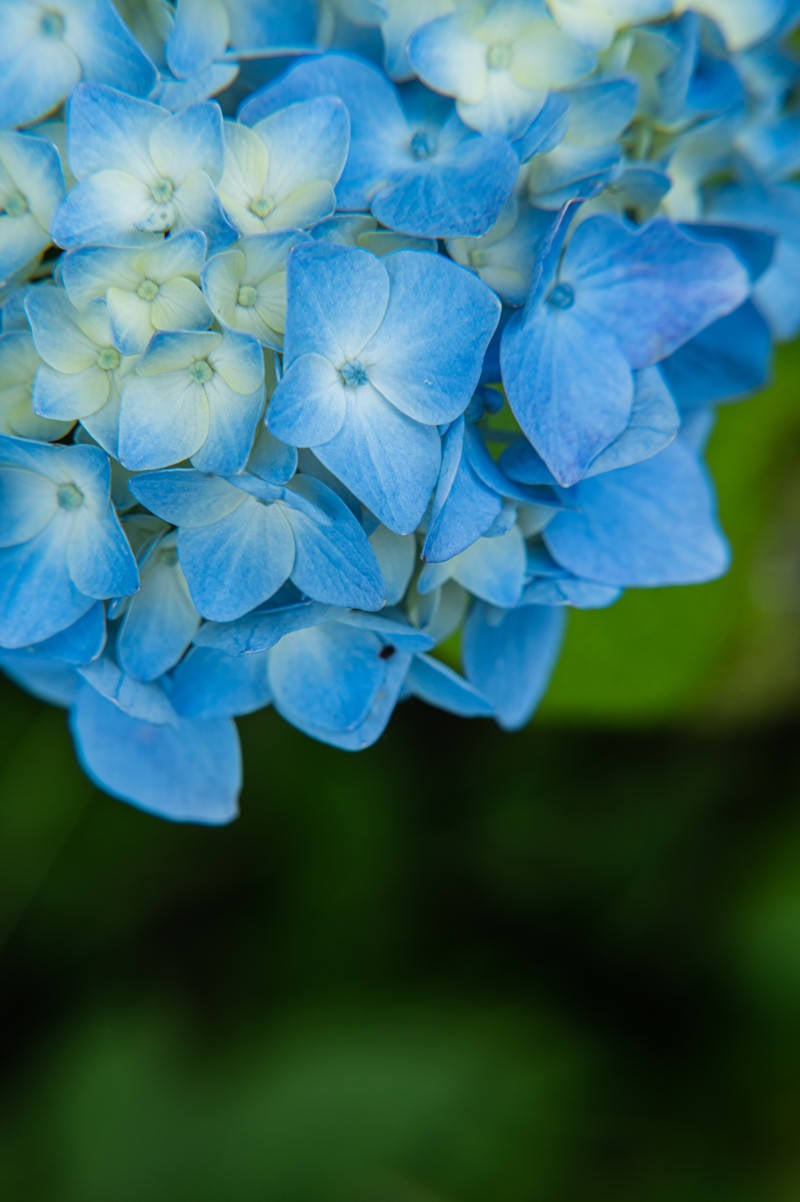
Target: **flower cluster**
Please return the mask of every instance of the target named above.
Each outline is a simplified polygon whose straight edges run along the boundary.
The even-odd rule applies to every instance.
[[[309,736],[355,751],[379,738],[399,700],[412,695],[463,716],[492,716],[506,729],[526,723],[545,688],[562,640],[565,609],[609,606],[625,588],[706,582],[725,570],[727,554],[701,452],[717,405],[759,388],[768,376],[772,343],[800,331],[800,127],[792,107],[799,76],[784,39],[800,18],[797,0],[55,0],[0,0],[0,667],[32,693],[69,708],[77,752],[88,773],[108,792],[170,818],[221,823],[234,815],[241,771],[234,717],[270,706]]]

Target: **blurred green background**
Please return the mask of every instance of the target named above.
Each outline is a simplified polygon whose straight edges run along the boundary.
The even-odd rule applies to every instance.
[[[797,1202],[800,1193],[800,765],[797,723],[800,679],[800,350],[782,352],[773,389],[722,413],[710,454],[736,562],[728,578],[705,588],[632,593],[608,612],[575,614],[549,697],[530,729],[509,736],[408,704],[378,746],[356,757],[312,743],[268,713],[241,722],[247,783],[240,822],[222,831],[172,827],[98,794],[75,767],[63,715],[0,683],[0,938],[3,960],[0,1197],[43,1202],[705,1202]]]

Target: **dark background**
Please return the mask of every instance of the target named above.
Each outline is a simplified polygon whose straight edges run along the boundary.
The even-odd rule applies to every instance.
[[[239,822],[221,831],[171,826],[97,793],[75,766],[63,715],[0,683],[0,938],[3,977],[0,1028],[5,1071],[0,1098],[0,1197],[39,1202],[561,1202],[795,1202],[800,1195],[800,756],[796,721],[800,686],[800,351],[784,351],[772,390],[722,413],[710,453],[736,564],[727,579],[703,588],[630,594],[608,612],[575,614],[550,694],[531,728],[515,735],[406,704],[379,745],[357,757],[314,744],[269,712],[241,722],[247,780]]]

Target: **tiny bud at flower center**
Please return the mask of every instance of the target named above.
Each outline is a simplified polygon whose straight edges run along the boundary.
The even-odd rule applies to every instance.
[[[205,384],[213,377],[213,369],[206,359],[194,361],[189,369],[189,373],[195,382],[199,384]]]
[[[76,510],[82,506],[84,499],[84,495],[77,486],[71,483],[67,483],[59,486],[57,490],[57,502],[60,508],[69,511]]]
[[[435,154],[438,143],[435,135],[426,131],[418,131],[412,137],[410,141],[410,148],[413,158],[417,160],[423,160],[429,158]]]
[[[119,354],[115,348],[111,347],[104,347],[98,353],[96,357],[96,364],[102,371],[110,371],[115,369],[119,366],[120,360]]]
[[[275,202],[271,197],[265,196],[261,196],[252,199],[249,206],[250,212],[260,219],[266,218],[275,208]]]
[[[255,287],[251,285],[242,285],[239,289],[237,299],[237,305],[248,308],[255,305],[257,298],[257,291]]]
[[[486,52],[486,64],[489,69],[494,70],[506,70],[510,67],[513,54],[513,50],[510,43],[500,42],[489,46]]]
[[[137,289],[137,295],[146,302],[152,302],[158,294],[159,290],[159,285],[153,280],[149,278],[145,278],[141,283]]]
[[[351,387],[360,387],[367,383],[368,379],[366,371],[360,360],[353,360],[345,363],[340,370],[340,374],[346,386]]]
[[[154,200],[159,204],[164,204],[169,201],[172,197],[174,189],[172,182],[165,178],[160,178],[151,186],[151,194]]]
[[[63,37],[65,28],[64,19],[60,13],[50,10],[46,10],[42,15],[40,21],[40,31],[43,36],[54,39],[60,39]]]
[[[564,310],[571,308],[575,300],[575,292],[571,285],[564,283],[560,283],[554,287],[547,298],[549,304],[556,308]]]

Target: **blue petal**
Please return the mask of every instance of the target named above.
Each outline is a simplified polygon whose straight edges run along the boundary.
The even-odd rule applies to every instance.
[[[596,146],[618,140],[635,117],[639,98],[640,86],[638,80],[630,78],[595,79],[570,90],[567,95],[569,107],[568,128],[568,139],[577,145]]]
[[[596,456],[618,437],[627,425],[633,401],[633,382],[630,368],[614,336],[594,321],[577,319],[571,311],[558,310],[545,304],[513,314],[505,327],[501,345],[502,376],[510,405],[522,428],[557,481],[568,486],[581,479]]]
[[[289,256],[287,278],[287,313],[284,345],[287,366],[302,354],[318,353],[338,366],[356,357],[380,325],[389,302],[389,278],[384,264],[373,255],[360,249],[319,242],[297,245]]]
[[[317,180],[326,180],[333,186],[339,180],[347,158],[350,138],[350,123],[347,108],[336,96],[323,96],[296,102],[274,112],[256,125],[256,131],[266,142],[270,160],[270,182],[284,191]]]
[[[381,28],[385,51],[384,59],[386,71],[394,80],[410,79],[414,73],[407,54],[408,41],[415,30],[429,21],[447,11],[450,6],[450,0],[388,0]]]
[[[343,750],[360,751],[374,744],[383,734],[387,727],[397,703],[401,698],[403,687],[412,658],[408,652],[398,649],[388,661],[382,686],[366,716],[355,728],[337,732],[309,727],[308,734]]]
[[[130,480],[130,489],[134,496],[152,512],[175,526],[194,528],[206,526],[228,515],[242,503],[241,493],[226,481],[189,469],[172,469],[135,476]]]
[[[690,240],[666,219],[656,219],[635,232],[618,219],[596,216],[578,226],[566,252],[559,280],[575,288],[575,314],[602,324],[617,340],[633,368],[648,367],[669,355],[714,321],[737,308],[746,300],[750,289],[747,272],[727,246]]]
[[[290,480],[297,470],[298,456],[295,448],[282,442],[273,436],[266,428],[262,426],[247,464],[247,472],[270,484],[281,485]]]
[[[174,724],[176,720],[174,708],[160,683],[143,682],[123,671],[111,655],[106,655],[79,669],[81,677],[98,693],[127,715],[153,724]]]
[[[413,660],[405,682],[406,691],[431,705],[463,717],[492,717],[494,711],[491,703],[473,686],[445,664],[429,656],[419,654]]]
[[[16,651],[0,651],[0,669],[13,681],[35,697],[52,705],[70,707],[82,682],[73,667],[57,660],[50,660],[33,653],[26,648]]]
[[[689,225],[682,227],[689,236],[701,241],[709,241],[727,246],[732,250],[748,272],[753,284],[767,271],[772,261],[776,244],[775,236],[771,233],[756,229],[750,229],[724,225],[715,225],[704,222],[698,225]]]
[[[67,111],[68,156],[71,170],[79,180],[110,168],[125,171],[144,179],[154,171],[150,154],[150,136],[169,115],[163,108],[101,84],[81,84],[72,92]]]
[[[213,392],[209,388],[209,433],[204,443],[191,457],[192,463],[201,471],[229,475],[241,471],[246,465],[264,408],[265,390],[263,385],[250,395],[242,395],[226,386],[218,379],[214,383]]]
[[[170,70],[177,76],[189,77],[196,74],[225,52],[229,38],[230,28],[228,16],[224,4],[217,0],[178,0],[175,16],[166,46],[166,57]]]
[[[557,606],[569,606],[580,609],[606,608],[618,600],[622,593],[622,589],[611,586],[602,585],[580,579],[567,573],[554,579],[535,579],[523,590],[522,605]]]
[[[70,190],[54,216],[50,230],[54,243],[68,249],[94,244],[103,244],[123,246],[152,244],[157,235],[143,230],[152,206],[152,201],[144,185],[133,176],[123,170],[103,170],[78,183]]]
[[[132,551],[113,508],[108,508],[101,518],[89,512],[84,504],[72,517],[67,556],[70,575],[77,588],[83,593],[98,599],[125,596],[134,592],[139,586],[138,568]]]
[[[371,610],[380,608],[385,602],[384,585],[378,565],[364,530],[345,504],[325,485],[309,476],[297,476],[287,491],[284,512],[292,529],[295,541],[295,560],[291,575],[292,581],[301,591],[314,600],[327,604]],[[301,508],[294,508],[292,498],[298,496],[311,504]]]
[[[70,6],[65,40],[80,58],[84,78],[102,83],[112,83],[124,92],[139,96],[147,96],[156,84],[157,72],[153,64],[129,30],[110,0],[96,0],[90,5],[76,5]]]
[[[7,127],[29,124],[44,117],[64,99],[80,78],[81,68],[77,57],[63,41],[39,37],[40,10],[31,5],[21,10],[19,4],[5,4],[0,9],[0,125]]]
[[[13,217],[6,211],[0,215],[0,284],[5,284],[15,274],[43,252],[50,243],[49,224],[55,210],[65,191],[64,181],[60,158],[56,147],[42,137],[32,137],[17,133],[1,132],[0,137],[0,160],[5,178],[10,180],[24,199],[27,208],[19,217]]]
[[[521,163],[526,163],[536,155],[548,153],[562,141],[568,125],[569,102],[567,98],[556,93],[549,93],[542,109],[524,133],[513,142],[513,148]]]
[[[103,651],[106,639],[105,607],[99,603],[92,606],[83,617],[66,629],[36,645],[36,653],[48,658],[76,665],[84,665],[99,657]]]
[[[501,306],[497,298],[478,278],[439,255],[416,251],[397,251],[382,260],[390,279],[389,301],[381,326],[363,350],[371,383],[402,412],[417,421],[433,425],[452,421],[465,410],[479,381],[484,355],[500,317]]]
[[[0,549],[0,646],[15,648],[44,640],[73,624],[91,608],[93,600],[75,588],[67,569],[64,524],[55,519],[31,540],[18,546]]]
[[[189,596],[184,577],[176,558],[174,538],[165,544],[161,542],[152,549],[141,568],[142,585],[139,593],[130,600],[121,623],[116,645],[119,662],[124,671],[144,681],[156,680],[175,665],[189,644],[200,622],[200,618]]]
[[[310,627],[328,619],[334,611],[327,607],[307,600],[286,604],[276,604],[278,597],[272,603],[230,623],[203,623],[193,641],[199,646],[221,651],[233,656],[248,655],[271,649],[287,634]]]
[[[221,93],[234,81],[239,73],[239,65],[233,61],[211,64],[200,72],[186,79],[175,79],[166,73],[162,74],[152,98],[169,110],[175,112],[193,103]]]
[[[98,347],[79,325],[80,313],[70,302],[65,292],[57,287],[41,287],[29,291],[25,298],[25,310],[37,351],[44,361],[59,372],[69,373],[81,371],[93,366]],[[94,301],[93,312],[102,311],[102,302]]]
[[[77,754],[84,769],[100,788],[133,805],[171,820],[217,825],[228,822],[237,816],[237,800],[241,782],[241,757],[235,726],[231,720],[179,720],[173,725],[157,725],[130,717],[87,685],[81,692],[70,721]]]
[[[408,622],[401,614],[388,616],[384,613],[366,613],[354,610],[344,612],[340,612],[337,619],[340,623],[377,634],[384,643],[410,653],[426,652],[433,649],[435,641],[428,630],[424,631]]]
[[[717,578],[728,566],[728,549],[717,524],[714,497],[706,472],[691,452],[679,440],[651,460],[583,482],[569,495],[573,506],[556,515],[543,534],[553,558],[577,575],[608,585],[638,587],[700,583]]]
[[[786,342],[800,334],[800,242],[786,238],[779,241],[772,265],[761,279],[755,289],[754,298],[761,312],[765,317],[775,338]]]
[[[39,473],[15,466],[9,467],[0,464],[0,547],[14,546],[26,542],[40,532],[57,513],[57,494],[53,481]]]
[[[260,0],[256,5],[250,0],[226,0],[231,24],[231,44],[233,48],[251,52],[256,50],[265,55],[269,55],[315,49],[317,44],[317,8],[315,0],[292,0],[291,5],[282,0]]]
[[[249,497],[237,510],[210,526],[180,532],[178,544],[180,560],[194,604],[203,616],[215,621],[232,621],[270,598],[289,577],[295,561],[295,546],[292,531],[279,505],[264,505]]]
[[[469,133],[449,149],[418,165],[412,161],[392,171],[389,180],[375,191],[370,201],[371,212],[383,224],[402,233],[426,237],[479,236],[487,232],[497,219],[515,184],[519,165],[516,155],[504,139]]]
[[[732,400],[764,388],[770,379],[773,354],[770,330],[761,314],[750,301],[733,313],[713,324],[662,363],[661,370],[681,409],[685,411],[699,406]]]
[[[404,597],[415,568],[417,557],[416,539],[413,534],[397,535],[379,524],[369,539],[384,581],[387,605],[398,605]]]
[[[388,722],[410,662],[410,654],[397,650],[387,657],[384,642],[373,632],[332,622],[287,636],[270,653],[269,673],[276,709],[288,721],[313,737],[340,747],[355,750],[366,746],[379,737]]]
[[[359,211],[368,207],[369,197],[396,159],[398,148],[404,146],[411,135],[395,90],[382,73],[370,64],[342,55],[328,54],[297,65],[278,81],[250,97],[240,109],[240,118],[244,123],[252,125],[283,106],[315,96],[336,96],[342,100],[350,113],[351,129],[349,157],[336,189],[338,208]]]
[[[519,602],[524,582],[526,561],[524,540],[518,526],[513,526],[500,536],[481,538],[459,555],[452,565],[451,571],[454,579],[474,595],[492,604],[504,607],[512,607]]]
[[[270,676],[276,709],[289,721],[301,728],[330,729],[332,733],[354,728],[364,719],[383,682],[386,669],[380,654],[383,645],[375,634],[334,623],[325,624],[284,636],[271,653]]]
[[[635,373],[634,383],[635,387],[633,407],[628,425],[622,434],[594,460],[587,472],[587,478],[606,472],[626,467],[653,457],[665,448],[676,436],[680,427],[680,416],[670,391],[666,386],[662,377],[662,371],[657,368],[649,368]]]
[[[128,470],[159,469],[178,463],[195,455],[207,440],[210,427],[210,408],[204,392],[194,385],[187,369],[186,373],[166,372],[160,375],[129,375],[122,394],[119,430],[119,460]]]
[[[293,446],[311,447],[328,441],[338,433],[345,419],[346,411],[346,395],[341,375],[327,358],[315,353],[303,353],[291,363],[280,381],[269,403],[266,420],[269,429],[274,436]]]
[[[314,449],[321,462],[391,530],[400,534],[410,533],[418,526],[435,486],[440,464],[440,439],[435,427],[421,425],[402,414],[368,386],[353,390],[357,395],[348,401],[348,412],[342,429],[332,440]]]
[[[261,710],[272,702],[267,671],[268,653],[233,656],[209,648],[195,647],[175,669],[171,679],[170,697],[178,713],[183,717],[209,719],[233,717]]]
[[[194,171],[202,171],[213,181],[218,181],[222,174],[224,161],[223,124],[222,114],[218,104],[206,101],[194,104],[174,114],[159,123],[150,136],[149,145],[154,167],[167,178],[181,181]],[[202,226],[200,221],[191,224]]]
[[[430,562],[443,562],[462,552],[487,531],[503,507],[502,497],[478,477],[463,451],[463,423],[454,423],[443,440],[442,470],[433,503],[431,517],[422,552],[423,559]]]
[[[467,675],[481,693],[492,702],[498,724],[505,729],[517,729],[527,723],[546,690],[561,647],[565,626],[564,610],[556,607],[530,606],[503,611],[478,603],[472,609],[464,628],[463,657]]]

